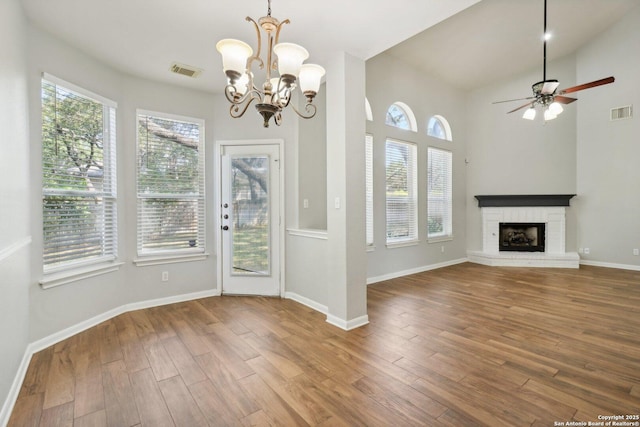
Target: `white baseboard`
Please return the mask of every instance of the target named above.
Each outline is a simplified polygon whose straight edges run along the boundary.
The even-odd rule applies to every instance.
[[[357,318],[348,321],[328,313],[328,307],[293,292],[285,292],[285,298],[290,299],[313,309],[327,316],[326,321],[331,324],[347,331],[360,327],[369,323],[368,315],[361,316]]]
[[[27,347],[24,355],[6,399],[0,412],[0,426],[6,426],[8,422],[26,374],[31,359],[34,354],[61,341],[126,312],[192,300],[214,296],[219,296],[221,292],[217,289],[204,291],[126,304],[108,311],[31,343]]]
[[[323,314],[327,314],[328,310],[327,306],[320,304],[308,298],[293,292],[285,292],[284,296],[286,299],[290,299],[308,307]]]
[[[6,427],[9,421],[14,406],[17,399],[31,359],[34,352],[29,352],[28,346],[17,371],[7,397],[0,411],[0,426]]]
[[[331,314],[327,314],[327,318],[326,321],[331,324],[340,328],[347,331],[363,326],[369,323],[368,315],[364,315],[354,319],[349,320],[345,320]]]
[[[453,260],[440,263],[423,266],[417,268],[400,271],[384,275],[373,277],[367,278],[367,283],[368,285],[409,275],[450,266],[460,264],[468,261],[468,258],[462,258]]]
[[[625,270],[640,271],[640,266],[636,265],[621,264],[586,260],[580,259],[580,265],[594,266],[601,267],[610,268],[621,269]]]

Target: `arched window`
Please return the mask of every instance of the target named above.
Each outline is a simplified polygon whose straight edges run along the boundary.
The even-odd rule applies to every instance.
[[[402,129],[409,130],[417,132],[417,126],[415,116],[409,106],[401,102],[396,102],[391,105],[387,111],[385,123],[388,125]]]
[[[373,121],[372,111],[371,108],[370,104],[367,98],[365,96],[365,105],[366,119],[369,121]]]
[[[452,135],[450,126],[447,120],[443,116],[437,115],[433,115],[429,120],[427,127],[427,134],[433,137],[449,141],[452,141]]]

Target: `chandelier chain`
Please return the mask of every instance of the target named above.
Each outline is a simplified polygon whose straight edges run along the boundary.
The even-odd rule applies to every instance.
[[[271,0],[268,0],[268,11],[267,16],[271,17]]]

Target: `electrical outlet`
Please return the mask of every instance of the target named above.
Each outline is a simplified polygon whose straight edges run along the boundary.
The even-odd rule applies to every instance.
[[[443,244],[441,247],[441,253],[444,253],[445,251],[445,247]]]
[[[169,272],[167,271],[163,271],[161,275],[161,279],[164,283],[165,282],[169,280]]]
[[[634,248],[633,251],[633,255],[635,256],[639,256],[640,254],[640,249],[636,248]]]
[[[584,254],[590,254],[590,248],[584,248]]]
[[[308,207],[309,209],[309,200],[307,199],[303,199],[303,208],[307,209]]]

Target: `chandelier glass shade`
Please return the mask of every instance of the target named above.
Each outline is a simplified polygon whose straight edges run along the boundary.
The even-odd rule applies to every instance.
[[[222,56],[223,69],[228,81],[225,91],[225,96],[231,104],[230,115],[235,118],[242,117],[251,103],[256,102],[255,108],[262,117],[264,127],[268,127],[272,117],[276,125],[280,125],[282,120],[282,112],[290,103],[293,92],[298,85],[306,98],[305,108],[301,112],[291,103],[292,109],[301,117],[307,119],[314,117],[316,113],[316,106],[312,103],[319,90],[325,71],[320,65],[303,63],[309,56],[308,51],[303,47],[293,43],[279,43],[279,36],[282,25],[291,22],[287,19],[281,22],[271,16],[271,8],[269,0],[268,14],[256,21],[249,17],[245,19],[254,24],[257,37],[257,51],[254,55],[253,49],[245,42],[233,39],[223,39],[216,44],[216,48]],[[253,68],[254,63],[267,74],[261,86],[256,84]],[[262,32],[266,33],[266,59],[261,58]]]

